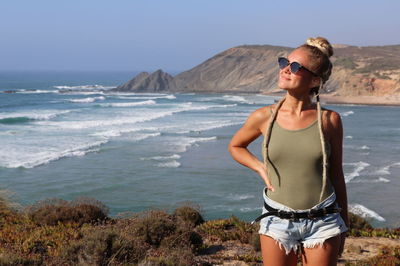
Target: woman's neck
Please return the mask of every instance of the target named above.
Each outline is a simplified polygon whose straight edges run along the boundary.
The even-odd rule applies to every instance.
[[[308,95],[294,95],[288,92],[286,95],[284,103],[283,102],[281,110],[282,109],[296,115],[300,116],[302,111],[313,109],[316,109],[313,107],[315,107],[311,100],[311,97]]]

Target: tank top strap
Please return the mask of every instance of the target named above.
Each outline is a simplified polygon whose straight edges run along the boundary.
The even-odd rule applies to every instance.
[[[321,123],[323,132],[326,133],[327,131],[328,124],[328,120],[327,115],[328,115],[327,111],[328,112],[325,108],[321,108],[322,115],[322,119]]]
[[[271,114],[272,116],[273,112],[272,108],[269,108],[270,112],[270,116]]]

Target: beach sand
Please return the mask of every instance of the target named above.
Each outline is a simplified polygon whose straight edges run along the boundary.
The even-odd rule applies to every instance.
[[[400,106],[400,95],[382,96],[344,96],[329,94],[321,94],[320,99],[322,104],[346,104],[367,105],[371,105],[392,106]],[[273,92],[264,94],[270,96],[283,97],[285,94],[285,92],[280,90],[280,91],[277,90]]]
[[[372,105],[393,106],[399,106],[400,104],[400,95],[386,96],[341,96],[325,95],[321,95],[320,98],[322,103],[329,104],[347,104],[368,105]]]

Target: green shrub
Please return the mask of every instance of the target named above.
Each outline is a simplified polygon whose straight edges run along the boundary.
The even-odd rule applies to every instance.
[[[172,216],[163,211],[158,211],[152,210],[141,214],[134,218],[130,226],[135,236],[139,238],[150,245],[159,246],[163,238],[167,237],[171,235],[175,232],[176,225]]]
[[[178,266],[197,265],[195,261],[195,257],[194,255],[189,248],[178,248],[176,249],[171,249],[167,251],[161,253],[154,256],[150,256],[140,263],[140,265],[145,266]]]
[[[169,236],[164,238],[161,242],[160,248],[161,250],[165,250],[167,251],[171,249],[188,248],[193,252],[197,252],[201,247],[203,243],[203,240],[200,234],[194,231],[189,227],[185,228],[177,228],[177,229],[173,234]]]
[[[357,66],[351,58],[347,57],[340,57],[334,62],[334,66],[342,66],[343,68],[350,69],[355,69]]]
[[[207,235],[217,237],[222,241],[233,240],[239,240],[243,243],[249,243],[252,237],[252,233],[256,231],[256,227],[247,222],[241,221],[236,217],[232,216],[231,218],[222,220],[207,221],[198,227],[199,232]]]
[[[379,72],[375,72],[374,74],[377,78],[382,79],[386,79],[387,80],[392,79],[390,77],[384,74],[380,74]]]
[[[187,206],[183,206],[181,207],[180,207],[175,210],[173,215],[177,218],[178,222],[181,221],[187,222],[192,224],[195,226],[202,224],[204,221],[204,220],[199,211],[196,209],[192,207]]]
[[[29,266],[42,265],[42,261],[38,259],[34,258],[28,258],[22,257],[16,254],[11,252],[10,254],[9,251],[6,255],[6,253],[0,253],[0,266],[15,266]]]
[[[260,237],[258,233],[259,232],[253,232],[250,239],[250,243],[253,247],[255,251],[261,251],[261,248]]]
[[[375,58],[369,61],[367,65],[361,68],[355,70],[355,73],[372,73],[377,71],[394,70],[398,69],[398,59],[395,57],[386,57],[388,58],[378,57],[380,58]]]
[[[4,215],[8,215],[12,213],[16,213],[16,209],[17,211],[20,207],[20,205],[12,201],[11,199],[13,195],[13,193],[7,190],[0,190],[0,217]]]
[[[350,212],[349,213],[349,223],[350,221],[349,230],[349,234],[350,236],[359,237],[383,237],[387,238],[398,239],[400,236],[400,228],[391,229],[387,228],[374,228],[363,218]]]
[[[349,212],[349,229],[366,230],[372,229],[373,228],[366,219],[365,219],[358,215]]]
[[[62,252],[61,257],[64,262],[68,262],[68,264],[101,265],[109,265],[125,263],[137,263],[144,258],[148,247],[145,243],[135,240],[130,241],[120,236],[117,231],[111,228],[108,228],[103,230],[89,230],[82,239],[70,245]]]
[[[263,261],[262,257],[254,254],[245,254],[243,255],[238,255],[234,256],[235,261],[236,260],[243,261],[249,263],[255,264],[256,263],[262,263]]]
[[[170,250],[175,249],[189,249],[193,252],[196,252],[202,246],[203,242],[201,235],[194,231],[194,227],[193,220],[185,220],[174,215],[170,215],[164,211],[153,210],[138,214],[128,219],[123,219],[116,221],[115,227],[118,229],[122,237],[126,239],[138,239],[153,247],[151,249],[157,249],[159,252],[166,253]],[[185,213],[189,213],[186,208]],[[188,216],[191,218],[195,216]],[[180,213],[179,211],[174,213]]]
[[[91,223],[105,220],[107,219],[108,209],[100,202],[94,199],[88,198],[78,198],[77,200],[70,202],[59,199],[49,199],[37,202],[37,203],[26,208],[26,211],[29,217],[39,225],[56,225],[59,223],[77,223],[81,225],[85,223]]]

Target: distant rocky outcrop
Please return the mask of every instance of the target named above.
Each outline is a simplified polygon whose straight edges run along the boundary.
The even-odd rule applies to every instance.
[[[224,93],[228,92],[271,93],[279,90],[276,85],[278,73],[277,57],[287,55],[294,48],[266,45],[245,45],[228,49],[214,56],[195,67],[179,74],[174,77],[159,70],[151,74],[143,72],[130,81],[118,87],[117,90],[123,91],[150,92],[166,91],[173,92],[209,92]],[[369,95],[379,96],[392,95],[400,95],[400,45],[360,47],[345,45],[335,45],[334,55],[331,59],[334,66],[333,74],[325,87],[325,93],[344,96]]]
[[[147,92],[154,92],[167,91],[175,89],[173,78],[171,75],[161,70],[157,70],[151,74],[144,72],[140,73],[131,80],[124,84],[116,88],[115,90],[120,91],[124,91]]]

